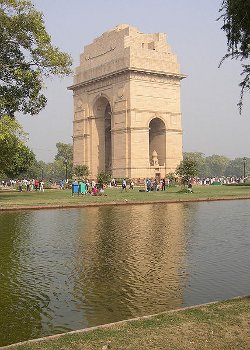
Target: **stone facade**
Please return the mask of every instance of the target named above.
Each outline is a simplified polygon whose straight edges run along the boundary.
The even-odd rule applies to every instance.
[[[74,113],[73,142],[74,164],[85,164],[89,167],[92,177],[96,177],[100,171],[110,171],[114,177],[142,178],[147,177],[164,177],[167,173],[175,171],[176,167],[182,159],[182,134],[180,104],[180,82],[185,76],[180,73],[179,65],[166,40],[165,34],[161,33],[153,34],[145,34],[128,25],[120,25],[109,31],[104,33],[91,44],[86,46],[80,58],[80,66],[75,69],[74,84],[69,89],[73,90],[74,98]]]

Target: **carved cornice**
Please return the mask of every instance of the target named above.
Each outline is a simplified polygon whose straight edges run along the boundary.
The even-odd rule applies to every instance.
[[[166,84],[167,83],[175,84],[179,84],[180,80],[186,77],[186,76],[179,74],[160,72],[153,71],[139,70],[132,70],[130,73],[130,79],[133,80],[141,80],[153,82],[162,83]]]
[[[167,131],[165,132],[170,133],[178,133],[182,135],[183,133],[182,129],[179,129],[169,128],[165,130]]]
[[[155,111],[155,110],[148,109],[144,109],[140,108],[141,109],[135,108],[128,108],[126,109],[121,109],[112,113],[112,115],[118,115],[127,112],[127,113],[136,112],[136,114],[143,114],[147,113],[151,115],[152,118],[157,118],[164,116],[165,118],[166,114],[168,116],[181,116],[181,114],[182,113],[178,112],[175,113],[164,110],[158,111],[160,110]]]
[[[94,84],[102,82],[99,87],[99,88],[103,87],[103,83],[106,85],[110,85],[119,82],[125,78],[132,80],[133,79],[137,79],[150,81],[164,83],[179,83],[180,80],[186,77],[186,75],[168,72],[158,71],[146,70],[129,67],[131,68],[126,68],[107,74],[94,78],[78,83],[68,87],[69,90],[76,90],[86,86],[91,86],[92,84],[92,89],[97,89],[97,86],[93,87]]]
[[[76,136],[72,136],[73,140],[81,140],[85,137],[82,135],[74,135]]]
[[[140,131],[149,132],[149,127],[121,127],[119,128],[113,128],[111,131],[111,133],[119,133],[124,132],[128,133],[134,131]],[[166,134],[171,133],[176,133],[183,134],[182,129],[172,128],[167,128],[167,126],[165,130]]]
[[[85,119],[86,121],[86,117],[82,118],[73,120],[73,124],[74,123],[78,124],[76,123],[82,123]]]

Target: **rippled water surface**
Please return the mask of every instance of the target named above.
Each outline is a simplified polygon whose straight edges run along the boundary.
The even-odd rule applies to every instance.
[[[49,210],[0,213],[0,346],[23,340],[116,321],[142,315],[159,312],[188,305],[229,298],[238,295],[249,294],[250,286],[249,270],[250,266],[250,200],[220,202],[138,205],[117,207],[116,206],[61,210]]]

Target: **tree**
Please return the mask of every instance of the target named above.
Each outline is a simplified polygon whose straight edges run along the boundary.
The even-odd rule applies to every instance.
[[[60,163],[63,168],[65,168],[64,173],[65,175],[62,177],[60,178],[70,178],[72,177],[73,169],[73,148],[72,144],[67,144],[59,142],[57,144],[56,142],[57,152],[57,153],[55,157],[55,161],[57,162],[56,166],[57,168],[60,167]]]
[[[225,175],[225,172],[230,162],[230,159],[224,156],[217,155],[214,155],[206,157],[206,164],[208,171],[207,176],[212,177],[220,177]]]
[[[175,184],[176,180],[176,174],[172,172],[167,174],[166,175],[165,177],[170,181],[168,182],[172,185]]]
[[[35,160],[28,168],[19,175],[20,178],[33,179],[38,179],[36,178],[43,179],[50,179],[50,177],[48,177],[48,170],[47,172],[48,165],[43,161],[39,161]]]
[[[74,175],[79,178],[82,177],[87,177],[89,174],[89,169],[87,165],[75,165],[73,169]]]
[[[16,177],[22,172],[27,170],[35,160],[35,155],[25,144],[26,139],[26,135],[21,127],[18,122],[7,116],[3,116],[0,120],[0,167],[2,176],[5,175],[9,177]]]
[[[197,175],[200,177],[206,177],[208,173],[208,167],[207,169],[206,159],[205,155],[201,152],[184,152],[183,157],[185,159],[193,159],[197,164]]]
[[[66,144],[61,142],[57,142],[59,143],[56,143],[57,151],[57,153],[55,157],[55,160],[60,160],[64,161],[67,160],[67,161],[72,163],[73,161],[73,148],[72,144]]]
[[[219,12],[221,12],[219,19],[223,19],[224,23],[221,29],[226,33],[227,41],[227,52],[221,61],[220,66],[224,60],[228,58],[235,59],[239,59],[243,62],[249,59],[250,53],[250,0],[223,0]],[[241,114],[243,102],[243,96],[245,92],[250,90],[250,65],[248,64],[242,63],[242,73],[243,79],[239,85],[241,86],[240,100],[238,104],[240,112]]]
[[[197,162],[193,159],[192,159],[187,158],[183,160],[177,168],[176,170],[176,174],[181,177],[182,183],[184,186],[185,187],[193,177],[197,176],[198,171],[197,166]]]
[[[20,112],[33,115],[36,114],[45,107],[47,101],[44,95],[41,91],[43,88],[43,81],[44,77],[50,77],[54,75],[64,76],[70,74],[71,59],[69,55],[61,52],[57,47],[52,46],[50,37],[45,28],[43,17],[42,13],[36,10],[30,0],[0,0],[0,119],[5,113],[13,118],[16,112]]]
[[[52,181],[56,181],[64,179],[66,179],[66,167],[62,160],[54,160],[56,161],[46,164],[46,178],[52,180]],[[67,174],[67,178],[69,178],[69,174]],[[71,178],[71,174],[70,172],[70,176]]]
[[[235,176],[240,177],[244,175],[244,162],[243,158],[236,158],[232,160],[231,159],[225,171],[225,176]],[[246,162],[245,163],[246,167],[245,169],[246,175],[250,174],[250,159],[248,158],[246,158]]]
[[[108,173],[103,172],[105,171],[101,171],[98,175],[97,179],[98,183],[102,186],[104,184],[106,184],[110,182],[111,180],[111,175]]]
[[[35,156],[33,152],[25,145],[19,141],[16,151],[13,156],[12,159],[11,163],[5,170],[5,174],[10,178],[15,178],[17,177],[22,173],[28,170],[31,165],[35,162]]]

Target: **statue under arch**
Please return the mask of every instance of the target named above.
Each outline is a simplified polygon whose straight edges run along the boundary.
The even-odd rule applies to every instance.
[[[173,172],[182,159],[182,134],[180,104],[180,82],[185,76],[181,74],[176,57],[172,52],[163,33],[145,34],[128,25],[122,24],[103,34],[92,43],[86,46],[80,58],[80,66],[76,68],[74,83],[69,89],[73,90],[74,98],[73,153],[74,164],[84,164],[88,166],[92,177],[96,177],[102,171],[109,172],[115,177],[141,178],[158,176],[163,177],[169,172]],[[157,162],[152,162],[153,152],[157,157]]]

